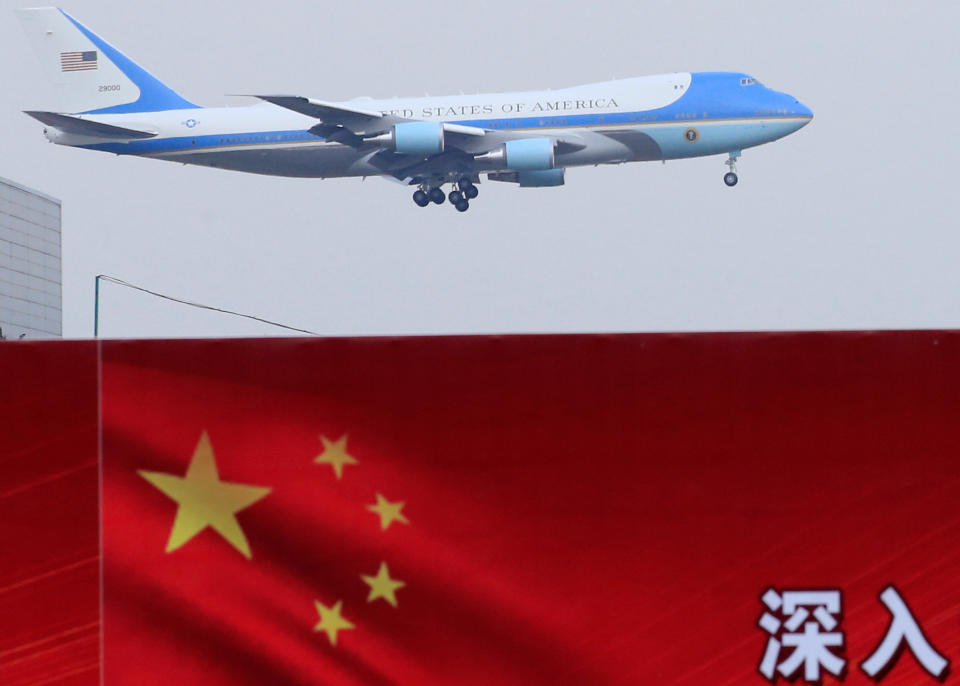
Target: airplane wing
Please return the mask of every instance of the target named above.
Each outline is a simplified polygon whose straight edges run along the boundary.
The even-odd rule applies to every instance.
[[[399,153],[392,150],[382,137],[391,133],[396,125],[423,121],[337,103],[332,103],[300,96],[278,95],[255,95],[260,99],[320,120],[309,132],[330,140],[368,151],[366,159],[376,166],[400,179],[420,176],[452,169],[466,170],[471,167],[475,156],[494,151],[510,140],[535,137],[553,139],[558,152],[571,152],[587,147],[577,136],[495,130],[446,122],[442,123],[444,142],[444,151],[430,155],[415,155]]]
[[[277,95],[256,95],[257,98],[317,119],[325,125],[344,127],[359,136],[367,136],[385,133],[396,123],[407,120],[378,112],[345,106],[299,96]]]
[[[345,130],[362,140],[389,132],[398,123],[419,121],[374,111],[297,96],[258,95],[254,97],[317,119],[321,124],[310,130],[318,135],[337,140],[336,136],[332,137],[323,131],[327,130],[332,134]],[[443,128],[446,136],[482,138],[487,133],[486,129],[449,123],[444,123]],[[343,140],[337,141],[346,143],[350,136],[340,136]]]
[[[26,114],[65,133],[86,136],[99,139],[118,140],[130,140],[150,138],[157,136],[159,132],[153,131],[116,126],[68,115],[51,112],[39,111],[25,111]]]

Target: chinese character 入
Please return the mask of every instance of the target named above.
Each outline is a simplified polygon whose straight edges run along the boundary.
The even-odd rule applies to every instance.
[[[861,669],[870,677],[877,680],[883,677],[895,664],[900,654],[900,648],[905,645],[911,651],[918,662],[929,674],[938,679],[944,676],[950,662],[937,652],[923,633],[908,607],[894,587],[890,585],[883,590],[879,597],[892,616],[892,620],[883,639],[871,655],[860,664]]]

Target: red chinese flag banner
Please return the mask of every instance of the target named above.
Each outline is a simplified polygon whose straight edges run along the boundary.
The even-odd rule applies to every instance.
[[[960,334],[954,332],[469,337],[329,340],[132,341],[101,344],[103,641],[103,686],[294,684],[434,686],[830,683],[915,685],[957,681],[960,639]],[[95,345],[50,343],[32,369],[17,358],[19,386],[42,364],[50,365],[31,404],[50,407],[38,415],[6,401],[13,447],[3,453],[3,477],[26,470],[2,495],[0,684],[99,684],[89,650],[95,645],[97,578],[88,543],[96,540],[96,483],[89,466],[93,442],[82,427],[94,421],[95,405],[79,388],[95,383]]]
[[[418,339],[116,342],[103,347],[103,485],[106,684],[544,684],[731,684],[785,681],[924,683],[949,676],[949,663],[960,659],[960,335],[949,333],[499,337]]]

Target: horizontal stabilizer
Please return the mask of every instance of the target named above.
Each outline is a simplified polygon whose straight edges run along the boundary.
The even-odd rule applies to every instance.
[[[64,133],[101,139],[120,140],[128,140],[152,138],[158,135],[157,131],[134,129],[112,125],[68,115],[51,112],[37,111],[25,111],[26,114]]]

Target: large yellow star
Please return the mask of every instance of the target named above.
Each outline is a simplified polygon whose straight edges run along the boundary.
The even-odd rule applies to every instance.
[[[342,600],[338,600],[331,609],[323,604],[315,600],[315,605],[320,617],[320,621],[314,628],[314,632],[325,631],[331,644],[335,646],[337,642],[338,631],[352,629],[356,627],[341,615],[342,604]]]
[[[409,525],[409,520],[403,515],[401,511],[405,504],[404,502],[391,502],[385,499],[380,493],[376,493],[377,503],[373,505],[368,505],[366,509],[379,515],[380,519],[381,530],[387,530],[390,525],[395,521]]]
[[[337,479],[342,479],[344,465],[354,465],[358,464],[357,460],[346,452],[347,434],[336,441],[332,442],[324,436],[321,436],[321,440],[324,446],[324,452],[315,459],[315,463],[326,464],[331,464]]]
[[[200,438],[185,476],[181,477],[170,474],[141,470],[137,473],[176,502],[179,506],[166,549],[167,554],[176,550],[209,526],[215,530],[248,559],[252,557],[249,544],[236,518],[235,514],[270,494],[271,488],[224,482],[219,479],[216,463],[208,434],[204,431]]]
[[[392,606],[396,608],[398,604],[395,593],[398,590],[406,586],[405,582],[390,578],[388,567],[385,562],[381,562],[377,576],[373,576],[361,575],[362,580],[371,587],[368,597],[368,602],[372,602],[378,598],[382,598]]]

